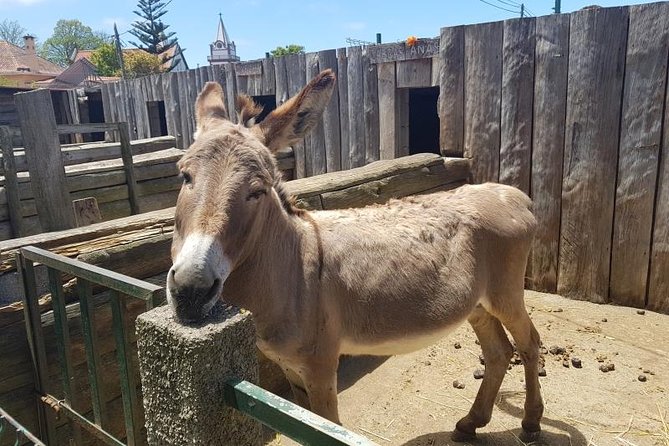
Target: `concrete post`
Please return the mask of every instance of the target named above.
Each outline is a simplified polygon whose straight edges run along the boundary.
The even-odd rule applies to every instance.
[[[259,445],[261,441],[261,425],[249,417],[225,405],[223,397],[223,384],[228,379],[237,378],[258,382],[258,368],[255,341],[255,327],[249,314],[241,314],[237,309],[218,307],[205,322],[192,326],[185,326],[175,321],[170,306],[162,306],[138,316],[136,325],[139,360],[148,444],[153,445]]]

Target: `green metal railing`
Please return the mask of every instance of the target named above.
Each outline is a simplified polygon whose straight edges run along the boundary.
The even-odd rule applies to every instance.
[[[15,439],[13,446],[18,446],[29,442],[36,446],[47,446],[17,421],[1,408],[0,409],[0,441],[6,436],[11,436],[13,431]]]
[[[156,285],[33,247],[23,247],[17,255],[17,267],[23,282],[25,319],[36,381],[36,390],[39,396],[38,417],[41,435],[47,444],[55,444],[55,412],[63,413],[69,418],[75,443],[80,444],[82,427],[107,445],[121,446],[125,445],[105,430],[109,422],[104,391],[101,380],[101,355],[97,333],[92,289],[94,284],[109,289],[112,315],[112,328],[115,340],[119,368],[126,436],[129,446],[138,443],[140,427],[137,422],[141,409],[137,394],[137,384],[127,345],[128,321],[124,320],[127,299],[139,299],[145,302],[146,309],[152,309],[163,289]],[[62,273],[77,277],[77,293],[79,298],[81,319],[93,413],[93,422],[76,410],[78,403],[66,306],[62,284]],[[39,308],[34,263],[42,264],[47,268],[60,366],[60,372],[64,397],[60,398],[48,393],[48,370],[45,345]]]
[[[129,324],[125,317],[127,298],[144,300],[147,310],[153,308],[164,288],[34,247],[23,247],[17,255],[17,266],[23,283],[25,320],[36,382],[40,435],[46,444],[56,444],[55,419],[56,412],[66,415],[69,419],[75,444],[81,444],[81,427],[106,444],[116,446],[126,445],[105,430],[109,419],[100,373],[101,367],[99,343],[96,328],[93,294],[93,284],[107,288],[111,294],[112,328],[115,340],[120,376],[127,444],[133,446],[141,441],[139,424],[141,408],[137,395],[137,384],[128,347],[127,328]],[[233,380],[226,383],[223,397],[228,405],[250,416],[271,428],[305,445],[332,446],[367,446],[375,443],[263,389],[243,380]],[[86,355],[93,413],[93,421],[76,410],[78,402],[67,315],[61,274],[77,277],[77,294],[79,298],[82,329]],[[48,369],[35,274],[35,262],[46,266],[51,297],[63,392],[63,398],[58,398],[47,391]],[[37,445],[44,444],[14,421],[15,429]]]
[[[368,439],[348,430],[297,405],[244,380],[233,380],[227,382],[224,387],[224,398],[228,405],[248,415],[274,430],[283,434],[304,445],[319,446],[371,446],[376,444]]]

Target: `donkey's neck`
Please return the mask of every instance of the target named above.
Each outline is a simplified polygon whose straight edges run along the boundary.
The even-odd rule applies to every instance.
[[[278,201],[271,209],[265,225],[245,261],[234,270],[226,281],[224,289],[224,299],[230,303],[248,309],[253,313],[257,325],[262,325],[262,319],[275,320],[277,315],[283,314],[287,317],[298,312],[302,298],[317,284],[320,266],[320,261],[317,231],[308,214],[287,214]]]

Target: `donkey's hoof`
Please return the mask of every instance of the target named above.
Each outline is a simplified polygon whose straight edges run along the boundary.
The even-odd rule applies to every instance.
[[[456,427],[454,431],[452,432],[451,439],[455,442],[467,442],[475,440],[476,436],[475,430],[474,432],[466,432],[461,430]]]
[[[531,431],[524,428],[523,428],[519,435],[520,440],[524,442],[525,443],[531,443],[538,440],[540,436],[541,432],[541,430],[540,429]]]

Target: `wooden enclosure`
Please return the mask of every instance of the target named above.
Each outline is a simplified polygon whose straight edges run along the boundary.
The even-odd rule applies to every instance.
[[[344,48],[210,67],[106,85],[103,90],[106,118],[134,123],[137,137],[153,136],[151,102],[164,101],[166,129],[177,138],[177,146],[184,149],[192,142],[194,101],[205,80],[215,80],[223,84],[230,109],[236,94],[247,93],[271,109],[293,96],[317,71],[331,67],[337,74],[338,86],[319,127],[294,149],[296,178],[364,165],[375,160],[429,151],[472,159],[472,181],[497,181],[514,185],[532,195],[540,225],[528,267],[528,287],[576,298],[669,311],[669,180],[666,79],[669,42],[669,3],[662,2],[628,7],[592,8],[567,14],[443,28],[438,39],[420,39],[414,48],[401,43]],[[430,127],[430,119],[438,119],[436,129]],[[437,147],[430,146],[431,138],[436,138]]]

